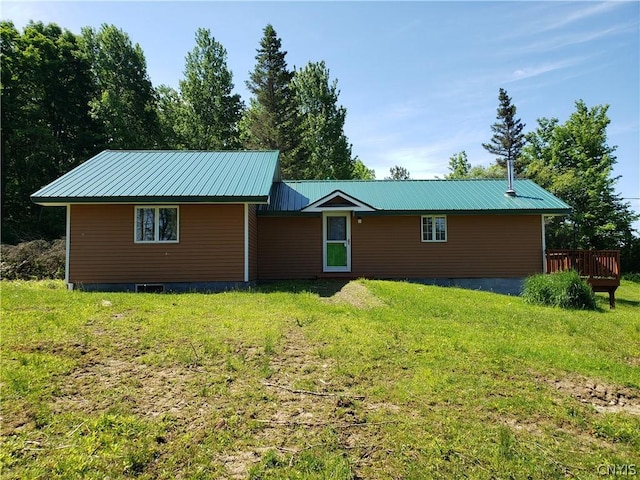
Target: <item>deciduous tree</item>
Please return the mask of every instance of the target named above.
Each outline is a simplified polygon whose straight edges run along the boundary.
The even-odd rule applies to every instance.
[[[160,130],[156,107],[157,99],[147,72],[145,56],[139,44],[134,44],[126,33],[113,25],[103,24],[97,31],[92,28],[82,28],[82,35],[85,52],[89,59],[94,82],[97,88],[95,96],[90,102],[91,114],[100,124],[104,132],[106,145],[110,148],[125,149],[153,148],[158,146],[160,139]]]
[[[199,28],[195,34],[196,47],[186,55],[184,79],[180,81],[180,92],[184,104],[185,146],[190,149],[204,150],[235,149],[240,147],[240,142],[238,126],[244,107],[239,94],[232,93],[234,86],[232,79],[232,73],[227,66],[227,53],[225,48],[213,37],[209,29]]]
[[[466,152],[462,151],[451,156],[449,162],[449,169],[451,173],[446,176],[447,179],[455,179],[468,178],[471,167]]]
[[[374,169],[369,169],[362,161],[362,160],[357,157],[355,159],[353,173],[353,179],[364,180],[375,180],[376,177]]]
[[[410,172],[404,167],[396,165],[396,166],[390,168],[390,176],[384,179],[391,180],[410,180]]]
[[[303,68],[295,73],[292,83],[294,89],[295,101],[298,112],[302,119],[302,131],[300,141],[304,163],[296,166],[290,175],[303,179],[351,179],[353,175],[355,161],[351,155],[352,148],[344,132],[346,109],[338,104],[339,91],[337,87],[337,78],[330,82],[330,73],[324,62],[310,62]]]
[[[160,85],[156,90],[158,100],[157,107],[160,130],[160,147],[168,149],[186,149],[187,128],[185,124],[186,120],[186,106],[179,92],[168,86],[164,85]]]
[[[580,100],[575,103],[576,110],[563,125],[556,119],[538,119],[538,129],[527,135],[528,143],[523,152],[527,165],[526,175],[572,206],[572,211],[568,219],[560,218],[551,222],[547,229],[547,243],[549,247],[564,248],[570,247],[603,249],[614,248],[624,248],[633,238],[632,223],[638,218],[614,191],[618,177],[611,176],[616,160],[614,153],[617,147],[608,145],[606,129],[610,122],[607,105],[589,108]]]
[[[89,104],[95,92],[90,71],[90,64],[74,34],[54,24],[29,23],[20,34],[11,22],[0,22],[1,88],[1,125],[2,205],[2,240],[10,243],[37,238],[54,238],[64,234],[64,211],[60,209],[45,209],[32,203],[29,198],[33,192],[65,173],[95,153],[100,147],[100,129],[89,115]]]

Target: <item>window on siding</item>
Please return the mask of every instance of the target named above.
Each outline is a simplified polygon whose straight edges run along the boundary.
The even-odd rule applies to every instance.
[[[422,216],[422,242],[443,242],[447,241],[446,216]]]
[[[178,207],[135,207],[135,241],[139,243],[152,242],[178,242]]]

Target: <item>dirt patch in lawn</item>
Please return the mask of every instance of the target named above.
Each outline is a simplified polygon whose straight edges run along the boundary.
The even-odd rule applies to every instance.
[[[107,411],[116,404],[137,415],[145,417],[155,417],[168,414],[178,418],[183,417],[197,418],[197,411],[207,404],[188,391],[192,390],[187,384],[195,382],[198,376],[204,374],[204,370],[195,368],[151,366],[128,359],[118,358],[107,358],[97,362],[84,365],[67,376],[53,407],[54,412],[77,411],[92,413]]]
[[[270,359],[270,365],[274,372],[270,377],[262,382],[268,401],[253,421],[257,428],[257,440],[261,447],[275,449],[290,458],[290,463],[294,463],[298,455],[307,450],[318,448],[333,450],[349,451],[350,462],[356,471],[375,461],[381,461],[385,453],[384,447],[376,441],[381,424],[371,420],[370,413],[375,409],[370,409],[366,398],[354,391],[335,374],[336,361],[322,356],[319,351],[321,346],[307,343],[301,328],[293,328],[287,333],[282,349]],[[386,406],[377,403],[376,413]],[[394,408],[389,408],[389,412],[395,412]]]
[[[267,452],[274,450],[292,466],[306,450],[345,451],[355,475],[376,463],[382,464],[388,453],[380,434],[385,422],[379,418],[395,418],[401,409],[393,404],[368,402],[364,396],[355,391],[350,379],[338,374],[336,360],[322,355],[323,345],[307,341],[302,327],[292,325],[267,354],[264,349],[254,345],[229,345],[230,355],[241,355],[248,369],[238,373],[227,368],[223,359],[205,359],[199,364],[149,364],[122,338],[120,348],[114,348],[108,356],[96,349],[89,349],[80,345],[65,345],[65,350],[76,349],[77,368],[60,379],[60,387],[50,404],[52,413],[82,412],[90,416],[115,409],[151,420],[170,417],[172,425],[163,437],[163,451],[147,473],[153,474],[153,469],[162,464],[164,454],[169,455],[186,433],[201,442],[218,435],[228,437],[228,446],[210,454],[211,463],[224,471],[225,478],[238,479],[247,477],[253,467],[260,464]],[[63,347],[46,344],[45,349],[56,351]]]
[[[352,281],[347,283],[338,291],[331,296],[326,298],[321,299],[327,303],[336,304],[347,303],[361,309],[367,309],[384,306],[384,302],[377,297],[364,285],[357,281]]]
[[[635,415],[640,415],[640,390],[635,388],[618,386],[581,377],[575,378],[551,379],[545,380],[560,392],[571,395],[578,400],[583,403],[591,404],[596,410],[603,413],[616,412],[623,412]]]

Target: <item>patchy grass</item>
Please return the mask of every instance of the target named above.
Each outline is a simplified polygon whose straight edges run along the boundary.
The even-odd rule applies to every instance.
[[[521,298],[396,282],[360,281],[348,283],[286,282],[250,292],[168,295],[66,292],[61,282],[2,282],[2,409],[0,463],[3,478],[290,478],[599,478],[599,465],[638,465],[640,446],[640,284],[624,281],[617,293],[617,308],[609,311],[605,297],[598,294],[598,311],[571,311],[525,304]]]

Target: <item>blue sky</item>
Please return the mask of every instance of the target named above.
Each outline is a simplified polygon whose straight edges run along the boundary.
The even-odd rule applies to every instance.
[[[338,100],[348,110],[345,130],[355,153],[382,179],[395,164],[406,167],[414,178],[444,177],[450,156],[465,149],[472,164],[488,165],[494,158],[480,146],[491,138],[490,126],[495,120],[499,87],[507,89],[528,132],[536,127],[539,117],[556,117],[563,123],[575,109],[575,101],[582,98],[588,106],[609,104],[608,144],[617,146],[618,192],[629,201],[636,212],[640,212],[639,124],[640,110],[640,2],[481,2],[163,2],[2,2],[0,16],[22,27],[30,20],[53,22],[78,34],[83,26],[99,27],[103,23],[113,24],[125,31],[144,51],[152,84],[176,86],[182,77],[186,53],[193,48],[196,28],[205,26],[226,49],[236,91],[248,105],[249,95],[244,84],[255,64],[255,55],[265,26],[271,22],[282,41],[289,67],[302,68],[308,61],[325,61],[341,92]]]

